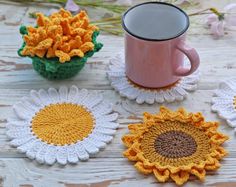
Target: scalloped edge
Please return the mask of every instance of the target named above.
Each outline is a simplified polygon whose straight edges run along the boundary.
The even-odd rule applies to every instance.
[[[94,31],[93,35],[92,36],[92,43],[95,45],[94,50],[86,52],[84,57],[83,58],[79,57],[72,57],[70,61],[69,62],[61,63],[60,64],[59,59],[58,57],[48,58],[41,58],[37,56],[32,57],[28,55],[27,56],[23,56],[21,53],[21,52],[24,48],[26,44],[24,41],[22,45],[18,50],[17,52],[20,57],[28,57],[32,59],[32,61],[36,60],[40,61],[45,64],[45,66],[54,71],[50,71],[52,72],[56,72],[58,68],[58,67],[65,66],[71,66],[80,64],[85,64],[88,58],[91,57],[103,47],[103,44],[99,42],[96,41],[97,38],[100,33],[99,31]],[[23,25],[21,25],[20,29],[19,29],[22,36],[22,39],[24,35],[28,34],[27,29],[27,27]]]

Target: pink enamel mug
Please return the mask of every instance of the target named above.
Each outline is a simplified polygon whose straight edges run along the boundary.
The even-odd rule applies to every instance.
[[[178,81],[181,77],[190,75],[199,67],[200,61],[199,56],[195,49],[186,44],[185,41],[186,32],[189,26],[189,19],[187,14],[179,8],[171,4],[160,2],[147,2],[145,3],[139,4],[127,10],[123,16],[122,20],[122,24],[125,31],[125,65],[127,78],[138,85],[150,88],[159,88],[168,86]],[[184,56],[186,55],[190,62],[190,68],[184,67]]]

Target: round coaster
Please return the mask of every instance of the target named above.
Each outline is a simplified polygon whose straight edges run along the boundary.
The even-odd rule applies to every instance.
[[[193,91],[197,89],[197,83],[199,80],[200,74],[198,70],[189,76],[181,78],[180,80],[173,84],[163,88],[152,89],[148,88],[142,87],[136,84],[129,80],[125,74],[125,63],[123,54],[119,54],[112,59],[110,61],[109,71],[107,72],[108,78],[111,83],[111,85],[121,96],[126,97],[131,100],[135,100],[139,104],[145,103],[152,104],[155,102],[160,103],[168,102],[181,101],[187,96],[189,91]]]
[[[61,164],[76,163],[80,160],[83,161],[89,159],[89,156],[98,153],[99,149],[103,148],[112,140],[115,130],[118,126],[118,123],[114,122],[118,118],[118,113],[112,113],[112,105],[103,101],[102,95],[97,93],[90,93],[85,89],[79,90],[76,86],[72,86],[69,90],[67,87],[60,87],[58,91],[54,88],[49,88],[47,91],[42,89],[38,91],[32,90],[30,93],[29,97],[25,97],[18,103],[13,106],[15,113],[15,118],[8,119],[7,130],[7,134],[11,139],[11,145],[15,146],[20,152],[25,153],[31,159],[36,159],[39,163],[54,164],[56,161]]]
[[[229,79],[219,84],[219,88],[216,90],[212,99],[212,107],[211,107],[213,112],[217,112],[220,117],[226,120],[228,125],[234,128],[234,129],[236,133],[236,78],[232,78],[234,79]]]
[[[144,118],[143,123],[137,124],[132,124],[128,126],[130,133],[122,137],[122,140],[128,149],[122,154],[130,160],[136,162],[134,166],[142,173],[147,174],[153,173],[159,182],[164,182],[171,178],[177,185],[181,185],[187,181],[190,175],[195,175],[200,181],[204,180],[207,170],[217,170],[220,166],[219,160],[228,154],[222,145],[228,138],[226,135],[222,134],[217,131],[218,126],[218,122],[205,122],[204,118],[201,113],[188,113],[182,108],[175,112],[163,107],[160,108],[160,113],[153,115],[148,113],[144,113]]]

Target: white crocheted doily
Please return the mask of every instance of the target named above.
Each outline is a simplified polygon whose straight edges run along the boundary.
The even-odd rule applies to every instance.
[[[136,100],[137,104],[141,104],[145,102],[149,104],[153,104],[155,102],[159,103],[179,101],[184,100],[188,94],[189,91],[193,91],[196,90],[198,81],[199,81],[200,74],[198,70],[191,75],[186,77],[181,78],[177,83],[167,88],[161,89],[146,89],[137,85],[135,85],[128,80],[125,74],[125,67],[124,56],[121,54],[119,54],[110,60],[109,70],[107,73],[109,81],[110,79],[111,85],[121,96],[126,97],[131,100]]]
[[[16,147],[20,152],[25,153],[30,159],[34,159],[40,163],[45,163],[50,165],[56,162],[64,165],[68,163],[76,163],[79,161],[84,161],[89,159],[89,156],[98,153],[100,149],[104,148],[112,139],[118,125],[115,121],[119,115],[112,112],[112,106],[104,101],[102,95],[94,92],[91,93],[85,89],[79,90],[75,85],[68,89],[67,87],[63,86],[57,90],[54,88],[50,88],[47,90],[42,89],[38,91],[32,90],[29,96],[24,98],[18,103],[13,106],[15,117],[8,119],[7,129],[6,133],[11,140],[10,144]]]
[[[236,132],[236,78],[232,79],[230,79],[220,83],[219,86],[220,87],[216,90],[212,99],[212,111],[217,112],[219,116],[227,121],[228,125],[234,128]]]

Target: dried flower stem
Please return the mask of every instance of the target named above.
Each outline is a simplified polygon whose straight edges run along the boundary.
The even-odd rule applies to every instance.
[[[206,8],[208,9],[204,9],[194,13],[188,14],[188,16],[192,16],[201,15],[202,13],[206,13],[205,12],[210,10],[210,8]]]
[[[74,2],[80,6],[85,6],[97,8],[103,8],[107,10],[111,11],[117,15],[113,16],[115,17],[104,18],[90,22],[98,26],[101,30],[106,32],[109,33],[117,35],[123,34],[122,28],[121,25],[121,13],[122,13],[129,7],[122,5],[117,5],[111,2],[104,2],[104,0],[74,0]],[[219,16],[220,15],[218,14],[223,15],[226,13],[219,12],[217,9],[213,8],[207,8],[193,13],[187,14],[190,16],[194,16],[206,14],[210,14],[210,11],[214,13]],[[66,1],[67,0],[19,0],[22,2],[27,3],[25,2],[45,3],[57,3],[65,5]],[[34,17],[34,15],[32,12],[29,16]]]

